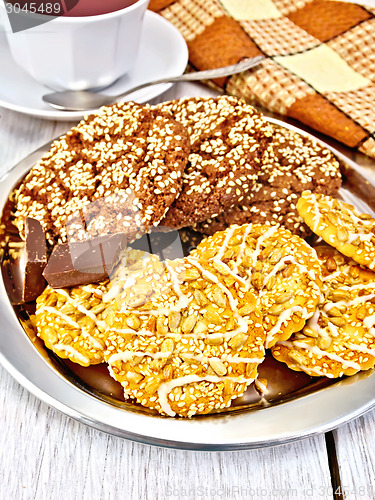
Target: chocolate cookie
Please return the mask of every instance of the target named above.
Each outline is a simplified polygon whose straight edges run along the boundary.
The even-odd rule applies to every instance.
[[[181,178],[190,150],[188,134],[182,125],[175,121],[168,112],[132,103],[124,103],[101,108],[98,114],[88,116],[66,134],[52,144],[51,148],[31,170],[16,193],[16,221],[22,236],[25,217],[29,216],[39,220],[43,226],[49,242],[84,239],[88,234],[92,236],[121,231],[128,232],[132,237],[159,223],[181,190]]]
[[[297,212],[296,205],[300,195],[306,189],[319,193],[336,194],[341,184],[341,176],[339,162],[329,150],[321,146],[315,141],[290,130],[282,128],[277,128],[272,141],[263,157],[263,165],[258,175],[258,179],[253,189],[246,195],[244,203],[223,212],[218,216],[193,226],[195,230],[210,235],[233,224],[257,223],[264,224],[281,224],[295,234],[304,237],[312,233]]]
[[[226,96],[216,98],[186,98],[161,104],[157,108],[172,113],[173,117],[186,127],[190,135],[191,149],[189,160],[183,175],[183,187],[179,196],[169,209],[161,224],[168,227],[179,228],[197,223],[215,215],[227,208],[242,202],[246,194],[252,189],[261,165],[263,154],[268,145],[274,130],[255,109],[238,98]]]

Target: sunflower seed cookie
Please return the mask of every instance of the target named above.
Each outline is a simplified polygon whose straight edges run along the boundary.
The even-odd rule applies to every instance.
[[[102,295],[108,291],[109,285],[108,281],[92,285],[81,286],[70,289],[53,289],[48,286],[37,299],[37,305],[35,322],[38,336],[44,341],[46,347],[62,358],[66,358],[83,366],[87,366],[103,362],[104,358],[106,324],[103,318],[103,312],[107,306],[102,302]]]
[[[306,238],[310,233],[310,229],[299,216],[296,205],[301,193],[306,190],[332,195],[336,194],[342,182],[339,163],[330,150],[324,148],[316,141],[284,128],[276,128],[272,140],[262,158],[262,167],[258,174],[258,178],[253,188],[245,197],[241,204],[224,211],[216,217],[203,222],[193,227],[204,234],[211,235],[218,231],[223,230],[233,224],[241,225],[249,222],[261,224],[282,225],[293,233]]]
[[[322,376],[333,378],[354,374],[361,370],[365,370],[375,367],[375,273],[358,264],[350,258],[344,256],[336,250],[327,246],[321,246],[316,249],[322,265],[323,277],[322,298],[315,313],[308,321],[302,332],[296,333],[287,341],[277,343],[272,349],[273,356],[279,361],[286,363],[289,368],[298,371],[303,371],[312,376]]]
[[[22,237],[25,217],[32,217],[40,221],[46,233],[49,243],[64,242],[68,238],[73,241],[113,232],[127,232],[133,237],[159,223],[181,190],[181,178],[190,150],[189,137],[184,127],[173,119],[167,111],[163,112],[147,105],[143,106],[133,103],[122,103],[100,109],[98,113],[87,117],[52,144],[51,148],[31,170],[16,192],[16,223]]]
[[[343,254],[370,269],[375,270],[375,219],[367,214],[362,214],[351,205],[326,195],[313,193],[306,191],[302,193],[297,205],[298,212],[315,234],[319,235],[324,241],[338,250]]]
[[[264,333],[261,316],[256,306],[253,294],[245,290],[240,280],[232,276],[219,276],[211,265],[191,258],[165,262],[165,274],[143,285],[153,288],[154,292],[147,302],[131,307],[127,296],[125,301],[120,293],[117,303],[119,310],[113,312],[110,319],[105,356],[111,375],[123,385],[125,396],[134,399],[142,405],[156,410],[163,415],[190,417],[196,414],[203,414],[228,407],[233,399],[243,394],[246,388],[257,376],[257,367],[264,358]]]
[[[38,336],[44,341],[45,345],[61,358],[66,358],[83,366],[104,362],[105,341],[107,328],[106,318],[115,305],[115,299],[120,290],[129,289],[138,281],[154,274],[159,262],[157,257],[138,250],[127,249],[118,267],[115,271],[111,279],[95,284],[63,289],[54,289],[48,286],[37,299],[35,321]]]
[[[191,225],[216,215],[226,208],[239,203],[244,199],[245,194],[252,189],[261,165],[263,154],[269,143],[274,130],[255,109],[244,101],[232,96],[221,96],[217,98],[186,98],[160,104],[157,109],[169,111],[174,118],[186,127],[190,135],[191,151],[183,176],[182,192],[169,209],[161,225],[178,228]]]
[[[300,330],[313,314],[320,297],[321,274],[319,262],[313,249],[303,240],[282,227],[252,224],[233,226],[202,241],[192,253],[194,257],[207,260],[220,272],[224,275],[239,276],[243,283],[256,294],[258,303],[263,316],[263,325],[266,331],[266,347],[270,347],[280,340],[286,340],[295,332]]]

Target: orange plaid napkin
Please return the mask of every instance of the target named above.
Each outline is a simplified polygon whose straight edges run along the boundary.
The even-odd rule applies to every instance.
[[[375,158],[375,7],[364,7],[354,4],[330,0],[151,0],[149,8],[159,13],[178,28],[188,44],[190,65],[199,70],[234,64],[243,58],[264,54],[266,58],[259,68],[214,82],[230,94],[235,95],[273,111],[299,120],[309,126]]]

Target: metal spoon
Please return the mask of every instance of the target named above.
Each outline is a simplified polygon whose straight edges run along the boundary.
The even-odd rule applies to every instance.
[[[54,108],[65,111],[81,111],[97,109],[99,106],[111,104],[134,92],[149,86],[164,83],[187,81],[203,80],[222,77],[242,72],[258,65],[264,59],[263,55],[252,58],[248,58],[236,64],[215,69],[183,74],[178,76],[165,78],[153,81],[147,82],[132,88],[123,93],[113,96],[98,93],[90,91],[64,91],[47,94],[43,96],[43,100]]]

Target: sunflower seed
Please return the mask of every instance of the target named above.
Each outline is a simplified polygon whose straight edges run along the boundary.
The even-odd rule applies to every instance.
[[[222,376],[226,375],[227,371],[227,369],[223,362],[217,358],[210,358],[209,361],[209,363],[211,367],[218,376]]]

